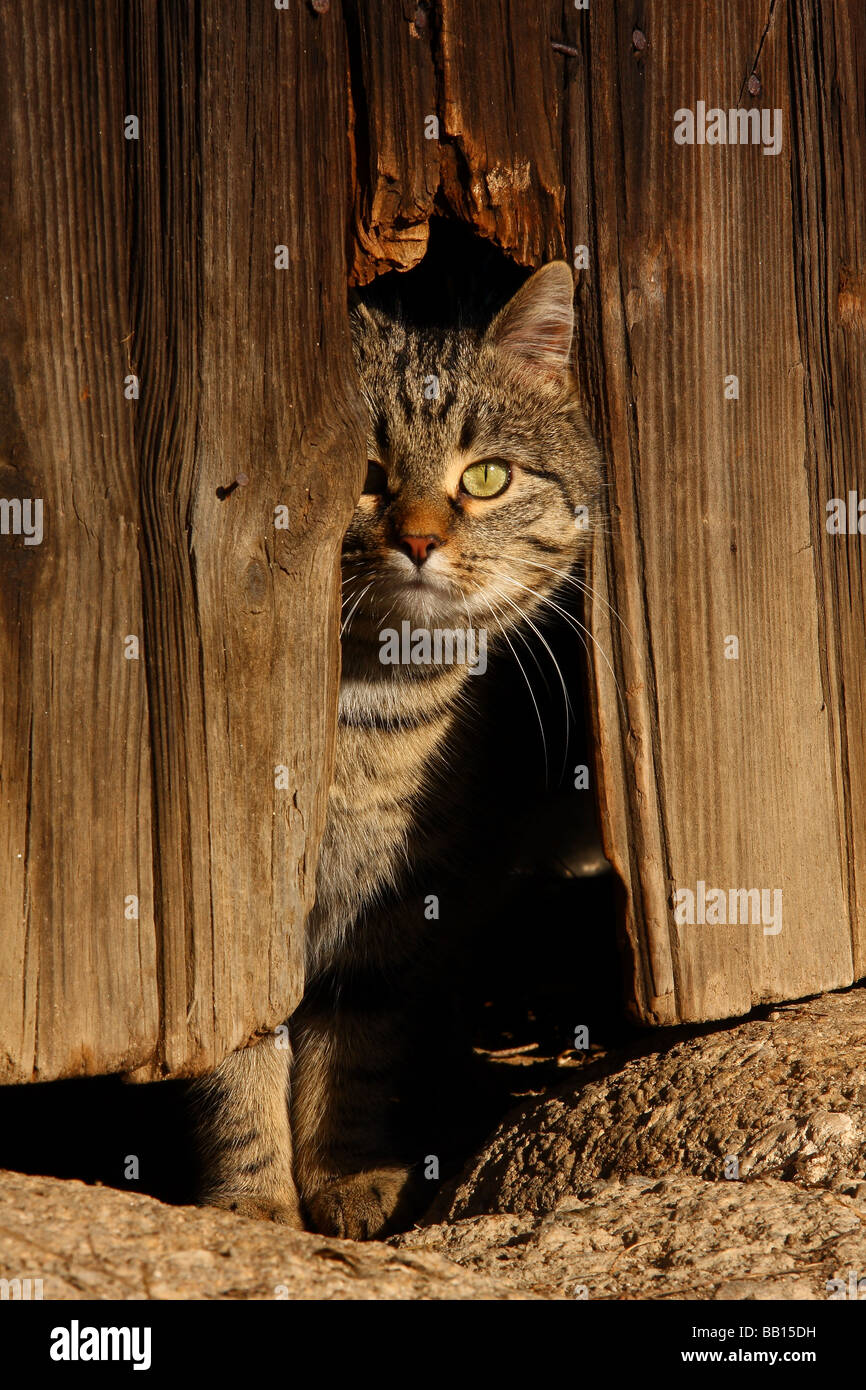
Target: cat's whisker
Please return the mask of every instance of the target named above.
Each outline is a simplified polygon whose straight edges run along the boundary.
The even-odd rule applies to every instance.
[[[589,658],[589,653],[583,634],[591,640],[607,666],[613,679],[623,715],[627,717],[623,692],[613,667],[609,659],[600,644],[588,628],[551,598],[527,587],[510,576],[501,576],[506,578],[528,592],[533,593],[541,604],[550,608],[564,619],[576,632]]]
[[[508,645],[521,672],[534,707],[539,726],[543,749],[545,772],[545,783],[549,784],[549,765],[547,744],[541,712],[526,671],[508,635],[505,623],[497,609],[488,601],[488,605],[500,627],[500,633]]]
[[[467,623],[467,627],[470,631],[473,625],[465,593],[460,586],[455,584],[466,612]]]
[[[532,644],[520,626],[512,628],[512,635],[521,642],[532,659],[538,671],[548,697],[550,697],[550,686],[543,666]],[[566,709],[566,730],[563,748],[563,760],[560,770],[560,780],[564,772],[567,759],[568,739],[568,718]],[[550,787],[549,766],[546,759],[545,764],[545,786]]]
[[[526,612],[525,612],[505,594],[498,590],[494,590],[519,614],[521,619],[529,626],[539,639],[547,651],[559,678],[565,704],[566,720],[566,744],[570,730],[570,717],[573,713],[566,684],[558,662],[554,653],[543,634]],[[496,577],[518,583],[509,575],[497,570]],[[536,593],[532,589],[526,589],[530,593]],[[522,589],[527,586],[519,585]]]
[[[383,628],[388,619],[396,607],[396,599],[383,616],[377,620]]]
[[[566,584],[571,584],[593,600],[602,603],[609,613],[619,621],[630,640],[634,643],[634,638],[617,609],[613,606],[592,586],[570,571],[559,569],[527,558],[510,555],[503,552],[503,558],[512,560],[517,563],[525,563],[544,570],[556,575]]]
[[[366,587],[357,598],[348,616],[343,623],[339,633],[341,638],[347,631],[350,624],[359,605],[365,596],[373,586],[374,580],[371,580]]]
[[[368,565],[363,568],[357,568],[347,574],[343,573],[341,577],[341,607],[345,607],[346,603],[351,601],[357,593],[360,586],[367,580],[374,582],[376,577]]]
[[[521,622],[525,622],[538,638],[547,651],[560,682],[564,703],[565,725],[565,734],[563,746],[563,762],[560,776],[564,772],[573,713],[565,681],[560,666],[552,649],[545,639],[543,634],[527,613],[511,600],[509,596],[498,589],[493,589],[519,615]],[[510,576],[500,575],[497,577],[510,578]]]
[[[583,626],[565,610],[544,595],[535,593],[542,606],[549,606],[563,618],[574,630],[584,650],[588,662],[590,658],[589,649],[581,630]],[[519,582],[511,578],[511,582],[517,583]],[[529,591],[534,593],[537,591],[531,590]]]
[[[550,607],[564,618],[580,633],[585,633],[594,643],[608,664],[611,674],[614,674],[607,657],[597,640],[587,627],[566,610],[559,605],[549,596],[521,583],[512,576],[503,576],[535,596],[539,603]],[[585,586],[574,576],[565,572],[546,566],[539,566],[559,576],[565,583],[571,583],[581,592],[587,595],[592,594],[602,602],[606,601],[589,586]],[[631,639],[631,634],[619,614],[611,608],[612,614],[618,618],[627,634]],[[519,558],[506,556],[506,558]],[[526,561],[531,564],[536,562]]]
[[[378,590],[378,581],[379,577],[377,576],[372,587],[372,591],[368,605],[370,609],[369,615],[371,619],[379,624],[380,628],[385,624],[397,605],[396,598],[382,617],[375,607],[379,597]]]
[[[563,746],[563,759],[560,769],[560,781],[564,774],[567,761],[570,726],[569,715],[573,715],[573,710],[568,696],[565,689],[561,671],[551,649],[544,640],[539,630],[524,613],[524,619],[541,639],[547,649],[561,682],[563,686],[565,702],[565,734]],[[532,657],[541,675],[546,690],[550,696],[550,687],[543,668],[530,642],[518,626],[515,630],[515,636],[519,637]]]
[[[579,579],[573,579],[575,586],[587,597],[593,602],[600,602],[619,623],[631,642],[636,643],[633,635],[616,607],[611,604],[592,586]]]
[[[544,604],[551,607],[565,619],[574,629],[583,644],[588,656],[589,652],[582,635],[586,635],[596,648],[606,665],[614,682],[622,712],[626,717],[626,706],[622,688],[611,662],[600,643],[586,626],[572,615],[548,599],[543,599]]]
[[[550,693],[550,687],[543,667],[532,645],[526,637],[519,625],[511,628],[512,633],[522,642],[533,661],[548,694]],[[502,628],[507,626],[501,616],[497,615]]]
[[[538,671],[545,688],[546,693],[550,696],[550,686],[543,666],[530,641],[520,627],[514,628],[514,635],[521,640],[527,651],[531,657]]]
[[[358,586],[356,585],[347,593],[341,598],[341,610],[345,609],[346,605],[354,598],[358,591]]]

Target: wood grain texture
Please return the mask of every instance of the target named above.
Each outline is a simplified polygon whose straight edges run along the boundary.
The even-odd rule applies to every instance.
[[[600,314],[590,317],[582,339],[601,334],[587,371],[601,402],[611,464],[611,535],[595,569],[600,591],[621,613],[625,628],[599,603],[593,613],[594,636],[613,657],[621,694],[601,659],[596,659],[597,726],[605,833],[609,854],[624,885],[636,1014],[650,1022],[716,1018],[745,1012],[754,1004],[844,985],[854,979],[846,843],[840,844],[840,816],[852,790],[839,766],[838,701],[827,687],[826,626],[839,621],[835,597],[826,594],[816,555],[815,445],[807,449],[806,377],[820,367],[801,328],[796,280],[813,287],[823,274],[819,260],[796,261],[791,140],[804,141],[793,161],[820,169],[821,146],[798,126],[788,58],[793,47],[818,85],[817,50],[790,37],[788,7],[736,6],[645,7],[642,24],[649,45],[635,51],[632,15],[615,6],[593,12],[580,34],[572,109],[573,144],[589,143],[592,198],[580,190],[573,210],[575,240],[585,240],[585,209],[590,202]],[[755,146],[676,146],[672,116],[700,101],[725,108],[751,104],[784,112],[783,151],[767,157]],[[761,925],[675,925],[674,894],[703,880],[707,887],[782,889],[783,925],[780,934],[765,935]],[[862,590],[838,639],[853,663],[863,628]],[[739,377],[740,400],[725,400],[725,378]],[[763,91],[749,98],[745,84],[757,65]],[[725,660],[727,637],[739,637],[739,660]]]
[[[564,254],[564,193],[559,75],[561,60],[550,45],[560,35],[557,5],[524,3],[520,0],[440,0],[438,27],[438,52],[444,132],[443,155],[443,193],[449,207],[522,264],[535,265]]]
[[[350,186],[345,38],[334,17],[252,6],[239,24],[236,6],[140,3],[67,6],[55,17],[15,5],[4,7],[7,70],[3,173],[14,214],[5,227],[3,253],[16,294],[4,301],[4,488],[10,497],[38,488],[46,507],[46,541],[30,551],[2,536],[3,619],[14,661],[2,680],[3,840],[18,879],[3,903],[2,963],[4,1079],[138,1068],[139,1076],[200,1071],[288,1013],[302,992],[302,923],[310,905],[333,748],[337,668],[338,552],[363,464],[362,421],[353,383],[345,297],[347,202],[334,193]],[[141,660],[123,660],[124,635],[140,636]],[[139,116],[140,140],[124,140],[124,115]],[[140,378],[140,399],[124,400],[125,374]],[[140,898],[139,920],[124,921],[125,896]],[[275,269],[275,246],[289,247],[289,270]],[[287,529],[274,529],[275,507],[286,507]],[[241,471],[249,482],[220,497]],[[285,789],[274,784],[276,767],[286,767]]]
[[[826,504],[832,498],[866,497],[866,65],[862,41],[866,33],[862,9],[848,0],[823,5],[816,0],[798,0],[790,6],[789,53],[792,88],[794,269],[805,375],[806,459],[813,518],[813,543],[819,581],[819,616],[827,704],[832,724],[839,836],[853,939],[855,979],[866,975],[866,594],[866,536],[828,533]]]
[[[383,4],[378,0],[347,0],[343,8],[348,41],[354,162],[353,173],[353,258],[349,278],[360,285],[387,269],[412,267],[425,255],[430,221],[440,177],[440,148],[438,139],[430,137],[424,122],[437,112],[436,75],[434,69],[435,18],[428,8],[410,0]]]
[[[123,636],[142,632],[132,410],[123,393],[129,323],[122,224],[124,156],[118,14],[109,7],[63,5],[49,17],[27,6],[2,7],[2,299],[3,401],[0,422],[0,497],[43,499],[44,540],[28,548],[20,537],[0,534],[0,616],[4,662],[0,684],[0,841],[3,867],[0,897],[0,1077],[9,1082],[137,1065],[155,1050],[159,1023],[152,875],[150,731],[142,662],[124,660]],[[125,898],[134,893],[142,902],[139,920],[125,918]]]
[[[459,217],[524,265],[536,265],[565,254],[560,58],[550,45],[562,35],[556,5],[508,0],[442,0],[427,5],[405,0],[383,5],[374,0],[349,0],[344,9],[349,44],[355,162],[351,282],[361,284],[392,268],[410,269],[426,252],[430,216],[437,213]],[[426,123],[433,116],[437,123],[434,136]]]
[[[0,300],[0,498],[44,498],[46,535],[40,547],[0,534],[0,854],[0,1080],[136,1069],[141,1077],[199,1071],[287,1013],[302,989],[301,950],[333,753],[339,542],[363,468],[363,428],[349,350],[345,287],[421,259],[434,213],[460,218],[527,267],[587,246],[591,268],[578,272],[576,364],[587,410],[609,459],[610,522],[596,554],[593,632],[617,676],[598,655],[591,670],[604,838],[623,889],[623,938],[633,1012],[653,1024],[736,1015],[754,1004],[842,986],[866,971],[866,582],[863,537],[827,534],[825,502],[866,486],[863,470],[866,372],[866,76],[856,0],[775,0],[626,6],[489,0],[347,0],[319,16],[307,5],[74,1],[49,14],[20,2],[3,6],[0,259],[7,293]],[[782,109],[783,149],[674,145],[674,111],[697,104]],[[702,880],[710,887],[783,890],[783,927],[674,925],[673,894]],[[122,138],[126,114],[140,117],[139,141]],[[140,660],[123,660],[126,635],[141,638]],[[127,374],[140,377],[140,399],[123,396]],[[289,270],[274,268],[275,246],[288,246]],[[728,374],[739,377],[739,400],[724,399]],[[138,919],[123,916],[128,894],[140,898]],[[727,637],[739,638],[739,660],[725,660]]]

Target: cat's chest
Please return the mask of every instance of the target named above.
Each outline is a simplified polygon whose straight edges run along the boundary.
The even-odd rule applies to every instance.
[[[403,843],[429,787],[431,763],[435,760],[447,735],[452,716],[446,711],[441,716],[407,728],[385,720],[381,725],[364,727],[341,720],[338,729],[334,780],[329,794],[328,827],[334,850],[354,860],[377,857],[398,842]]]
[[[453,716],[447,708],[421,720],[406,724],[383,716],[377,723],[341,718],[338,725],[334,778],[329,794],[326,828],[320,852],[317,900],[324,907],[330,906],[345,915],[355,914],[386,882],[395,885],[402,870],[410,866],[415,848],[413,828],[431,785],[431,768],[446,741]]]

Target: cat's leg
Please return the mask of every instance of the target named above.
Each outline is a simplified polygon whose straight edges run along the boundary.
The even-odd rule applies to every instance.
[[[304,1002],[292,1020],[293,1063],[292,1110],[296,1179],[307,1224],[320,1233],[360,1240],[385,1236],[408,1225],[434,1193],[424,1191],[423,1154],[413,1154],[402,1134],[405,1118],[399,1094],[406,1084],[405,1051],[410,1037],[404,1008],[341,1003],[332,1011]]]
[[[300,1228],[302,1224],[292,1172],[292,1147],[289,1117],[289,1075],[291,1056],[287,1038],[270,1036],[227,1057],[212,1074],[195,1083],[194,1099],[197,1116],[197,1132],[203,1167],[201,1201],[250,1217],[271,1220]]]

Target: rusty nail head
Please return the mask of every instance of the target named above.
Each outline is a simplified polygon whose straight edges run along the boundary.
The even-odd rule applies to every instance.
[[[558,52],[568,56],[581,57],[580,50],[573,46],[553,41],[551,41],[551,47]]]
[[[632,37],[633,46],[639,53],[647,48],[647,40],[645,35],[641,30],[636,28],[633,32]]]
[[[753,72],[750,77],[748,83],[748,92],[753,96],[757,96],[761,91],[761,83],[757,74]]]
[[[328,12],[330,7],[330,0],[311,0],[313,10],[318,14],[324,14]]]

